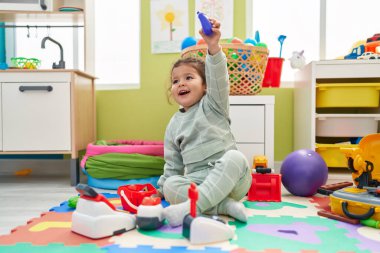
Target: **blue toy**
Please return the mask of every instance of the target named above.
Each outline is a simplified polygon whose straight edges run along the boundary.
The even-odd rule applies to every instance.
[[[205,14],[201,12],[197,11],[197,14],[199,19],[201,23],[204,34],[208,36],[212,34],[213,33],[212,29],[212,25],[211,23]]]
[[[260,35],[259,31],[256,31],[255,34],[255,41],[257,42],[256,46],[261,47],[267,48],[267,45],[264,43],[260,41]]]
[[[282,53],[282,49],[283,43],[286,38],[286,36],[285,35],[280,35],[278,38],[279,43],[280,41],[280,52],[279,57],[281,58]]]
[[[243,42],[246,44],[253,44],[251,45],[256,46],[257,42],[253,39],[252,38],[248,38]]]
[[[344,59],[356,59],[360,56],[365,52],[365,48],[364,45],[360,45],[357,47],[353,48],[349,55],[344,56]]]
[[[186,37],[182,42],[181,46],[181,50],[183,50],[188,47],[193,46],[197,44],[197,40],[193,37]]]

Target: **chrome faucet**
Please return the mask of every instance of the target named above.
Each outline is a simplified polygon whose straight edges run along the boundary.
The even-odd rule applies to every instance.
[[[58,45],[60,49],[60,60],[58,64],[54,63],[53,64],[52,68],[55,69],[65,69],[65,63],[63,59],[63,48],[61,44],[55,40],[48,36],[43,38],[41,44],[41,48],[45,49],[45,44],[47,40],[49,40],[54,43]]]

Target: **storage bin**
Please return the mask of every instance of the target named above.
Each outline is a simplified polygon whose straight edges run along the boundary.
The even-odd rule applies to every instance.
[[[380,119],[380,114],[318,114],[316,117],[316,136],[323,137],[362,137],[369,134],[377,133],[378,126],[378,122]]]
[[[226,54],[230,86],[230,95],[254,95],[260,93],[262,89],[262,83],[268,60],[268,56],[269,52],[267,48],[242,44],[226,43],[228,44],[221,44],[223,52]],[[207,45],[197,45],[186,48],[182,51],[181,56],[183,58],[191,57],[196,58],[205,59],[207,52]]]
[[[333,83],[331,84],[317,84],[316,103],[316,108],[343,107],[379,107],[379,97],[380,83]]]
[[[348,161],[344,154],[340,150],[340,148],[353,148],[359,146],[356,144],[316,144],[316,151],[325,161],[328,167],[338,167],[347,168],[348,166]]]

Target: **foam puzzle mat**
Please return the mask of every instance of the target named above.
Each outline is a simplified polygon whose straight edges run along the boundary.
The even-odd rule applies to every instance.
[[[244,253],[288,253],[292,252],[307,253],[317,253],[380,252],[380,229],[359,225],[354,225],[318,216],[317,212],[322,209],[329,210],[329,198],[322,195],[316,195],[309,198],[290,196],[282,196],[282,202],[255,202],[243,201],[249,215],[248,223],[243,223],[224,217],[229,224],[235,228],[235,237],[229,241],[204,245],[191,245],[187,239],[182,237],[182,227],[172,228],[167,225],[152,231],[146,231],[135,229],[120,235],[94,240],[71,232],[71,217],[74,210],[68,206],[67,200],[58,206],[51,208],[47,213],[42,213],[40,217],[32,219],[23,226],[17,227],[8,235],[0,236],[0,253],[41,252],[58,252],[63,253],[80,252],[103,253],[158,252],[195,252],[203,253],[210,252],[214,253],[221,252]],[[118,208],[122,208],[120,198],[115,194],[103,194]]]

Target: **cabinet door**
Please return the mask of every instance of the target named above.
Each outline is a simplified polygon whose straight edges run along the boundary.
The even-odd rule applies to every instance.
[[[244,154],[247,159],[250,166],[252,166],[253,162],[253,157],[259,155],[264,155],[265,153],[265,148],[264,144],[249,144],[237,143],[237,147],[239,151],[240,151]]]
[[[3,117],[3,151],[52,151],[71,150],[70,101],[70,83],[2,83]]]
[[[237,143],[264,143],[265,137],[265,131],[264,133],[265,125],[265,116],[264,105],[234,105],[236,104],[230,106],[231,128]]]

